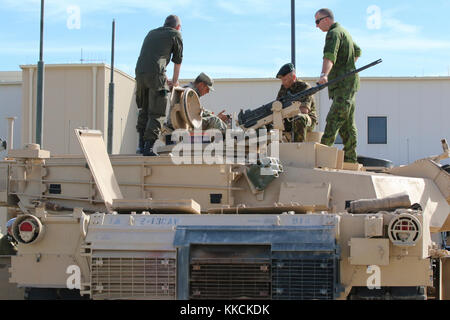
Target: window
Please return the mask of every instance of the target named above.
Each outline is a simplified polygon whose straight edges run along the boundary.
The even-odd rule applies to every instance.
[[[387,144],[387,117],[368,117],[368,144]]]

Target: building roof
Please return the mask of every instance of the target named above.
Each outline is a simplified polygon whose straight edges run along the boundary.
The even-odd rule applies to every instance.
[[[44,68],[76,68],[97,67],[103,67],[107,69],[111,70],[111,66],[109,64],[103,63],[74,63],[72,64],[45,64]],[[135,78],[125,72],[115,67],[114,71],[132,80]],[[22,69],[37,69],[37,65],[36,64],[33,64],[29,65],[20,65],[21,70]]]

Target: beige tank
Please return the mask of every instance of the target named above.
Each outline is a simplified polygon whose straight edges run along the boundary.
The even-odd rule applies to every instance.
[[[343,163],[343,151],[319,144],[320,133],[311,134],[305,143],[288,143],[272,139],[270,145],[258,145],[259,162],[249,162],[250,146],[244,144],[244,162],[236,162],[237,153],[227,153],[227,144],[213,146],[215,163],[204,159],[205,154],[211,155],[211,143],[182,154],[192,163],[179,163],[175,150],[181,143],[161,147],[159,157],[146,157],[131,155],[108,155],[100,131],[76,129],[84,155],[55,156],[33,144],[22,150],[10,150],[7,160],[0,162],[0,203],[18,216],[13,227],[19,253],[11,259],[10,282],[27,289],[28,298],[64,298],[68,294],[80,294],[91,299],[359,299],[450,299],[450,273],[448,253],[441,245],[441,232],[450,231],[450,175],[437,163],[446,156],[420,160],[408,166],[367,169],[361,165]],[[173,118],[178,127],[199,128],[198,101],[189,93],[189,99],[172,99]],[[197,111],[187,114],[191,102]],[[277,121],[284,116],[279,114],[268,121]],[[191,132],[192,141],[199,137]],[[184,90],[178,90],[181,98]]]

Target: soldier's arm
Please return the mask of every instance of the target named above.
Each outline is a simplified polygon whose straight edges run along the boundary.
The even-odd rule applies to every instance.
[[[178,82],[181,65],[183,57],[183,42],[180,34],[179,36],[174,37],[173,44],[173,51],[172,62],[174,63],[174,67],[172,81],[172,85],[175,86],[179,86],[179,82]]]
[[[328,75],[337,59],[337,55],[339,50],[340,45],[340,41],[339,36],[336,32],[328,32],[326,37],[326,41],[324,49],[324,53],[322,69],[321,76],[318,83],[323,84],[328,82]]]
[[[313,99],[313,96],[305,96],[299,100],[301,103],[300,110],[302,113],[307,114],[310,112]],[[303,82],[301,85],[301,90],[299,91],[303,91],[308,89],[312,87],[308,84],[309,83]]]
[[[328,82],[328,75],[330,72],[334,64],[335,63],[331,60],[325,57],[323,59],[323,63],[321,75],[319,80],[319,84],[323,84],[327,82]]]
[[[326,37],[326,41],[324,49],[324,61],[329,60],[332,64],[336,63],[338,53],[340,46],[340,41],[339,34],[336,32],[328,32]]]
[[[181,65],[182,64],[175,64],[174,67],[172,81],[172,85],[175,87],[179,86],[179,81],[178,81]]]

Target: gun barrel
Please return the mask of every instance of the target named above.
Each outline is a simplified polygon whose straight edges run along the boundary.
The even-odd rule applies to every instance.
[[[360,68],[353,70],[330,81],[324,84],[320,84],[316,86],[293,95],[287,95],[282,97],[278,100],[282,102],[284,108],[289,107],[293,101],[298,100],[303,97],[312,95],[323,89],[352,75],[374,66],[382,62],[382,59],[379,59],[371,63]],[[238,118],[239,125],[242,125],[246,128],[252,127],[254,125],[260,120],[272,114],[271,106],[274,101],[273,101],[253,110],[248,109],[244,112],[241,108]]]
[[[374,66],[382,62],[382,59],[379,59],[369,64],[357,69],[351,71],[332,80],[326,83],[318,86],[323,86],[323,88],[340,81],[352,75],[360,72],[364,70]]]

